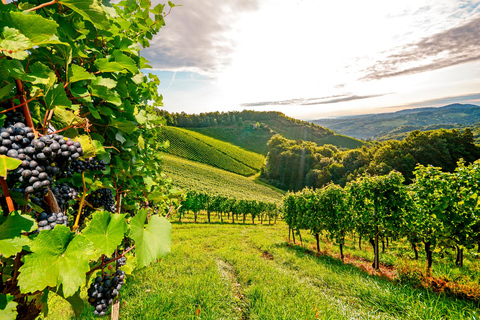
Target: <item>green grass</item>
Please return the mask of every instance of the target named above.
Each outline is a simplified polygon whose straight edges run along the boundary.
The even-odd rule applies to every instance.
[[[163,169],[167,176],[172,178],[174,185],[187,190],[192,189],[208,193],[212,195],[221,195],[241,199],[248,199],[272,202],[280,202],[284,193],[273,187],[268,186],[251,178],[248,178],[198,162],[188,160],[168,154],[163,154]]]
[[[477,304],[434,293],[428,290],[399,285],[370,275],[351,265],[347,265],[329,256],[316,257],[302,247],[287,245],[285,238],[288,234],[287,227],[282,221],[275,225],[173,223],[172,233],[172,253],[157,263],[142,270],[129,280],[121,294],[120,319],[326,319],[479,319],[480,313]],[[71,319],[66,308],[58,301],[51,305],[52,319]],[[93,319],[90,306],[78,319]]]
[[[223,141],[209,137],[197,132],[181,128],[171,127],[164,127],[159,138],[160,141],[168,140],[171,146],[165,150],[168,153],[192,160],[204,163],[232,172],[246,176],[254,175],[260,170],[264,163],[265,157],[260,154],[245,150],[239,147]]]

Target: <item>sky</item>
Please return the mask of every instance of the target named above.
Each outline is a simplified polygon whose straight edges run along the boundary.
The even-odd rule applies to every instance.
[[[387,112],[416,107],[434,107],[454,103],[480,103],[480,1],[446,0],[404,0],[400,1],[348,0],[325,1],[317,0],[240,0],[218,1],[176,0],[177,5],[165,19],[166,25],[142,53],[151,63],[153,70],[143,70],[158,75],[161,81],[159,91],[164,97],[164,109],[170,112],[194,113],[237,110],[280,111],[291,117],[308,120],[341,115]]]

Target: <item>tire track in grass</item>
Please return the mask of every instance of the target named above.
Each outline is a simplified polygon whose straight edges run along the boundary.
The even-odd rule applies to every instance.
[[[231,290],[234,295],[237,299],[235,308],[234,308],[233,312],[238,314],[240,320],[249,320],[249,306],[248,301],[245,297],[241,286],[235,273],[235,269],[233,265],[226,261],[221,259],[217,260],[218,271],[221,277],[231,285]]]

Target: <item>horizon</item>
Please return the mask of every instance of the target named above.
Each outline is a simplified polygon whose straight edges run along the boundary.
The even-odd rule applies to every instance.
[[[387,110],[420,106],[435,107],[450,103],[478,103],[480,99],[480,44],[477,40],[480,35],[480,2],[449,0],[407,0],[400,3],[388,3],[371,0],[360,2],[350,0],[328,3],[306,0],[289,1],[281,0],[241,0],[221,3],[207,2],[199,3],[192,0],[179,0],[166,19],[166,26],[152,41],[151,47],[143,50],[142,55],[150,61],[153,69],[148,71],[160,77],[159,91],[164,96],[164,109],[168,111],[193,113],[250,109],[268,111],[277,110],[291,117],[307,119],[329,116],[377,113]]]

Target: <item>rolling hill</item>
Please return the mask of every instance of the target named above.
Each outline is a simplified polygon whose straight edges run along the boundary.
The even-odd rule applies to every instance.
[[[310,141],[317,143],[318,145],[329,144],[342,148],[356,148],[366,143],[357,139],[338,134],[331,130],[312,123],[288,117],[279,112],[260,112],[248,110],[240,112],[231,112],[221,113],[217,112],[196,114],[187,114],[169,113],[165,111],[158,112],[167,120],[167,125],[177,127],[186,128],[203,134],[238,146],[251,151],[265,155],[268,151],[267,143],[274,134],[279,134],[288,139]]]
[[[169,140],[170,146],[165,152],[187,159],[207,164],[222,169],[245,176],[250,176],[255,174],[260,170],[264,163],[265,157],[260,154],[245,150],[237,146],[202,134],[197,132],[182,128],[164,126],[161,134],[158,138],[159,142]]]
[[[356,116],[347,116],[335,118],[314,120],[313,122],[317,124],[328,128],[340,133],[362,139],[384,140],[393,138],[394,139],[400,138],[410,131],[417,130],[425,131],[442,128],[449,129],[458,127],[459,129],[473,125],[480,121],[480,107],[476,105],[466,104],[453,104],[442,107],[436,108],[418,108],[389,113],[360,115]]]
[[[172,180],[175,185],[183,189],[187,190],[191,189],[206,192],[212,195],[221,195],[241,199],[253,199],[271,202],[279,202],[283,196],[283,192],[277,189],[255,180],[201,163],[189,160],[168,154],[163,154],[163,170]]]

